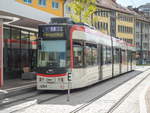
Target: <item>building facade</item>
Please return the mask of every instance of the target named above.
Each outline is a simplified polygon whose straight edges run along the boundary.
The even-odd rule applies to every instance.
[[[140,19],[137,19],[136,22],[136,39],[135,37],[136,41],[135,39],[136,44],[137,58],[137,64],[149,64],[150,62],[150,55],[149,57],[150,53],[150,23],[149,21],[145,21]]]
[[[97,6],[98,10],[102,10],[99,12],[102,14],[97,15],[95,15],[99,17],[99,23],[102,23],[102,27],[100,24],[99,30],[110,35],[126,41],[133,44],[134,42],[134,13],[126,8],[119,5],[116,0],[99,0],[99,3],[98,1]],[[108,25],[108,28],[106,27],[104,27],[106,25],[104,24]],[[106,28],[105,31],[102,30],[104,29],[102,28]],[[102,11],[107,11],[105,12],[100,12]],[[98,28],[97,25],[96,28]],[[107,33],[106,30],[108,30]],[[105,16],[106,15],[108,16]]]
[[[139,11],[144,12],[144,14],[148,17],[150,17],[150,3],[146,3],[148,4],[142,5],[138,7]]]
[[[133,44],[135,39],[134,40],[135,30],[134,32],[135,26],[135,21],[134,12],[129,10],[128,8],[123,7],[118,4],[117,4],[116,0],[97,0],[97,3],[95,5],[97,6],[97,10],[95,14],[94,12],[94,16],[97,18],[95,22],[92,23],[90,23],[94,25],[97,30],[99,30],[104,33],[118,38],[126,41]],[[65,5],[65,16],[69,16],[70,11],[71,12],[70,8],[67,7],[67,4],[70,2],[66,2]]]
[[[64,12],[63,11],[63,0],[1,0],[0,3],[0,55],[0,87],[3,86],[6,80],[19,78],[20,79],[23,72],[26,67],[30,70],[27,71],[33,71],[33,70],[36,65],[36,56],[37,52],[36,50],[37,46],[36,39],[37,39],[38,25],[41,24],[49,23],[51,17],[54,17],[63,16]],[[10,20],[6,22],[5,20],[7,20],[4,18],[9,18]]]

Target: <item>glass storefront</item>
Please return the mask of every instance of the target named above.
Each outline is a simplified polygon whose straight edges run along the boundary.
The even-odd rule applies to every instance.
[[[16,28],[8,26],[4,26],[4,59],[3,57],[4,63],[4,80],[10,79],[21,78],[21,74],[24,72],[24,68],[28,67],[30,70],[28,71],[33,71],[33,69],[36,65],[36,53],[37,55],[36,47],[36,43],[37,33],[35,32],[30,31],[18,28]]]

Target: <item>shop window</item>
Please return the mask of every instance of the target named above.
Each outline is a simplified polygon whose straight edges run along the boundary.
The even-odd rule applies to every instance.
[[[36,41],[37,37],[37,33],[31,32],[30,33],[30,41]]]
[[[9,39],[10,37],[10,28],[8,27],[4,27],[4,39]]]
[[[31,70],[35,68],[37,63],[37,58],[36,60],[37,53],[37,49],[36,51],[37,46],[37,42],[36,41],[37,37],[37,33],[33,32],[30,32],[30,44],[29,55],[29,59]]]
[[[46,6],[46,0],[38,0],[38,4],[41,6]]]
[[[54,9],[58,9],[59,7],[59,3],[55,1],[52,1],[52,8]]]
[[[6,27],[5,25],[4,30],[4,45],[5,47],[9,47],[10,49],[10,37],[11,39],[10,32],[10,27]]]
[[[32,2],[32,0],[24,0],[25,3],[31,4]]]
[[[11,31],[11,35],[12,33],[11,38],[11,47],[10,54],[11,58],[10,56],[9,61],[10,61],[12,62],[8,64],[11,68],[10,72],[11,70],[11,75],[13,75],[13,78],[16,78],[20,76],[21,72],[21,67],[20,69],[21,64],[21,60],[20,51],[21,53],[20,46],[20,33],[21,33],[20,29],[16,28],[12,28]]]
[[[82,67],[83,65],[83,47],[80,43],[74,42],[73,48],[74,50],[74,67]]]
[[[12,39],[15,39],[20,40],[20,30],[18,29],[12,28]]]
[[[25,67],[29,67],[29,63],[30,65],[29,60],[29,50],[30,46],[29,37],[29,32],[27,31],[23,31],[22,29],[21,34],[21,65],[22,69]]]
[[[4,79],[7,79],[9,74],[8,74],[10,70],[11,66],[10,68],[9,65],[11,61],[8,59],[11,57],[10,54],[10,43],[11,45],[10,40],[10,36],[11,38],[10,33],[10,27],[8,27],[4,26],[4,42],[3,55],[4,55],[3,60],[3,62],[4,66],[3,64],[4,74]]]

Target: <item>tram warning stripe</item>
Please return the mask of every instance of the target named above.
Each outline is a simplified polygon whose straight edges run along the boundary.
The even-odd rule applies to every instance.
[[[58,77],[67,75],[67,73],[61,74],[56,74],[50,75],[38,73],[35,75],[39,76],[48,77]]]

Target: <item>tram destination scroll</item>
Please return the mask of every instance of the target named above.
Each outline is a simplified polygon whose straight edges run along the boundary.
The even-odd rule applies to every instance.
[[[44,38],[64,38],[64,27],[62,26],[42,26],[40,30],[41,32],[41,37]]]

